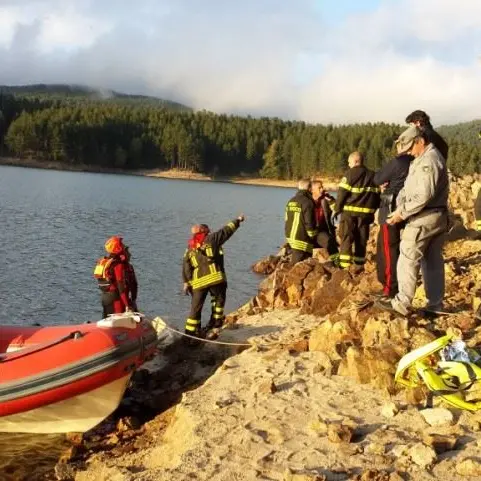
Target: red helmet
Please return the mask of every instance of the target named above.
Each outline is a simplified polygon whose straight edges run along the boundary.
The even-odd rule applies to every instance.
[[[124,243],[123,245],[122,237],[116,236],[111,236],[106,242],[104,247],[107,252],[107,253],[117,255],[123,252],[125,248]]]

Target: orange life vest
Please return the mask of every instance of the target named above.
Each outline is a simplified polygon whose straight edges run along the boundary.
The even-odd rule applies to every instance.
[[[101,257],[97,262],[94,269],[94,276],[98,281],[100,290],[101,289],[109,288],[111,286],[113,279],[113,275],[112,270],[114,262],[119,261],[111,257]]]

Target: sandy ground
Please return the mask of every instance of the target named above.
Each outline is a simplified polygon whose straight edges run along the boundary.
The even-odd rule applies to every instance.
[[[426,423],[418,409],[407,404],[402,396],[394,400],[401,411],[393,417],[384,413],[392,399],[370,386],[357,384],[346,378],[330,375],[329,362],[323,352],[305,352],[302,339],[321,322],[319,318],[299,314],[295,309],[252,316],[239,320],[235,329],[223,331],[219,340],[235,342],[248,341],[257,345],[226,360],[216,372],[200,387],[184,394],[180,403],[170,412],[171,420],[166,429],[160,430],[153,420],[143,436],[143,448],[133,453],[113,457],[101,452],[89,459],[88,469],[76,473],[75,481],[150,481],[195,480],[204,481],[277,480],[281,481],[348,480],[374,469],[379,470],[372,477],[356,478],[376,481],[425,480],[453,480],[470,479],[456,473],[457,466],[467,459],[477,459],[481,445],[481,432],[470,429],[474,421],[464,413],[455,413],[453,422],[433,428]],[[430,433],[455,437],[456,450],[437,455],[421,441]],[[336,433],[341,428],[352,432],[351,442],[341,442]],[[206,346],[197,349],[212,350],[216,346]]]

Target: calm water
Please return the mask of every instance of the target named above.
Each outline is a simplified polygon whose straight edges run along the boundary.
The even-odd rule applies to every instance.
[[[0,272],[0,322],[27,324],[37,321],[43,324],[82,322],[99,318],[101,313],[98,292],[92,273],[97,258],[103,255],[103,244],[108,236],[121,234],[130,248],[139,283],[139,309],[151,315],[159,315],[180,327],[189,309],[189,298],[181,295],[181,261],[192,223],[207,223],[215,230],[243,211],[248,219],[225,246],[229,288],[228,292],[227,313],[245,302],[255,293],[259,278],[250,272],[250,265],[259,258],[275,251],[283,242],[283,208],[292,191],[287,189],[229,184],[157,179],[119,175],[61,172],[0,166],[0,258],[4,267]]]
[[[189,181],[155,179],[131,176],[61,172],[0,166],[0,257],[3,267],[0,271],[0,323],[30,324],[37,321],[43,324],[80,323],[101,318],[98,290],[92,272],[97,258],[103,255],[103,244],[108,236],[121,234],[130,248],[139,283],[139,309],[152,316],[159,315],[175,326],[181,327],[189,309],[189,298],[181,294],[181,261],[192,223],[207,223],[213,228],[219,228],[242,211],[248,219],[225,246],[229,288],[228,293],[227,312],[241,305],[256,293],[259,278],[250,271],[250,265],[260,258],[277,250],[283,242],[283,208],[293,191],[287,189]],[[43,466],[53,466],[65,444],[60,437],[0,434],[0,480],[28,479]]]

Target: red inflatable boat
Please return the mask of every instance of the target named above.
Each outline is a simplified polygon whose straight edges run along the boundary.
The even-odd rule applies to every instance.
[[[110,317],[92,324],[40,327],[0,326],[0,432],[49,433],[74,432],[85,432],[99,423],[115,410],[119,404],[134,370],[147,360],[153,357],[157,342],[157,335],[150,322],[137,315],[129,313]]]

